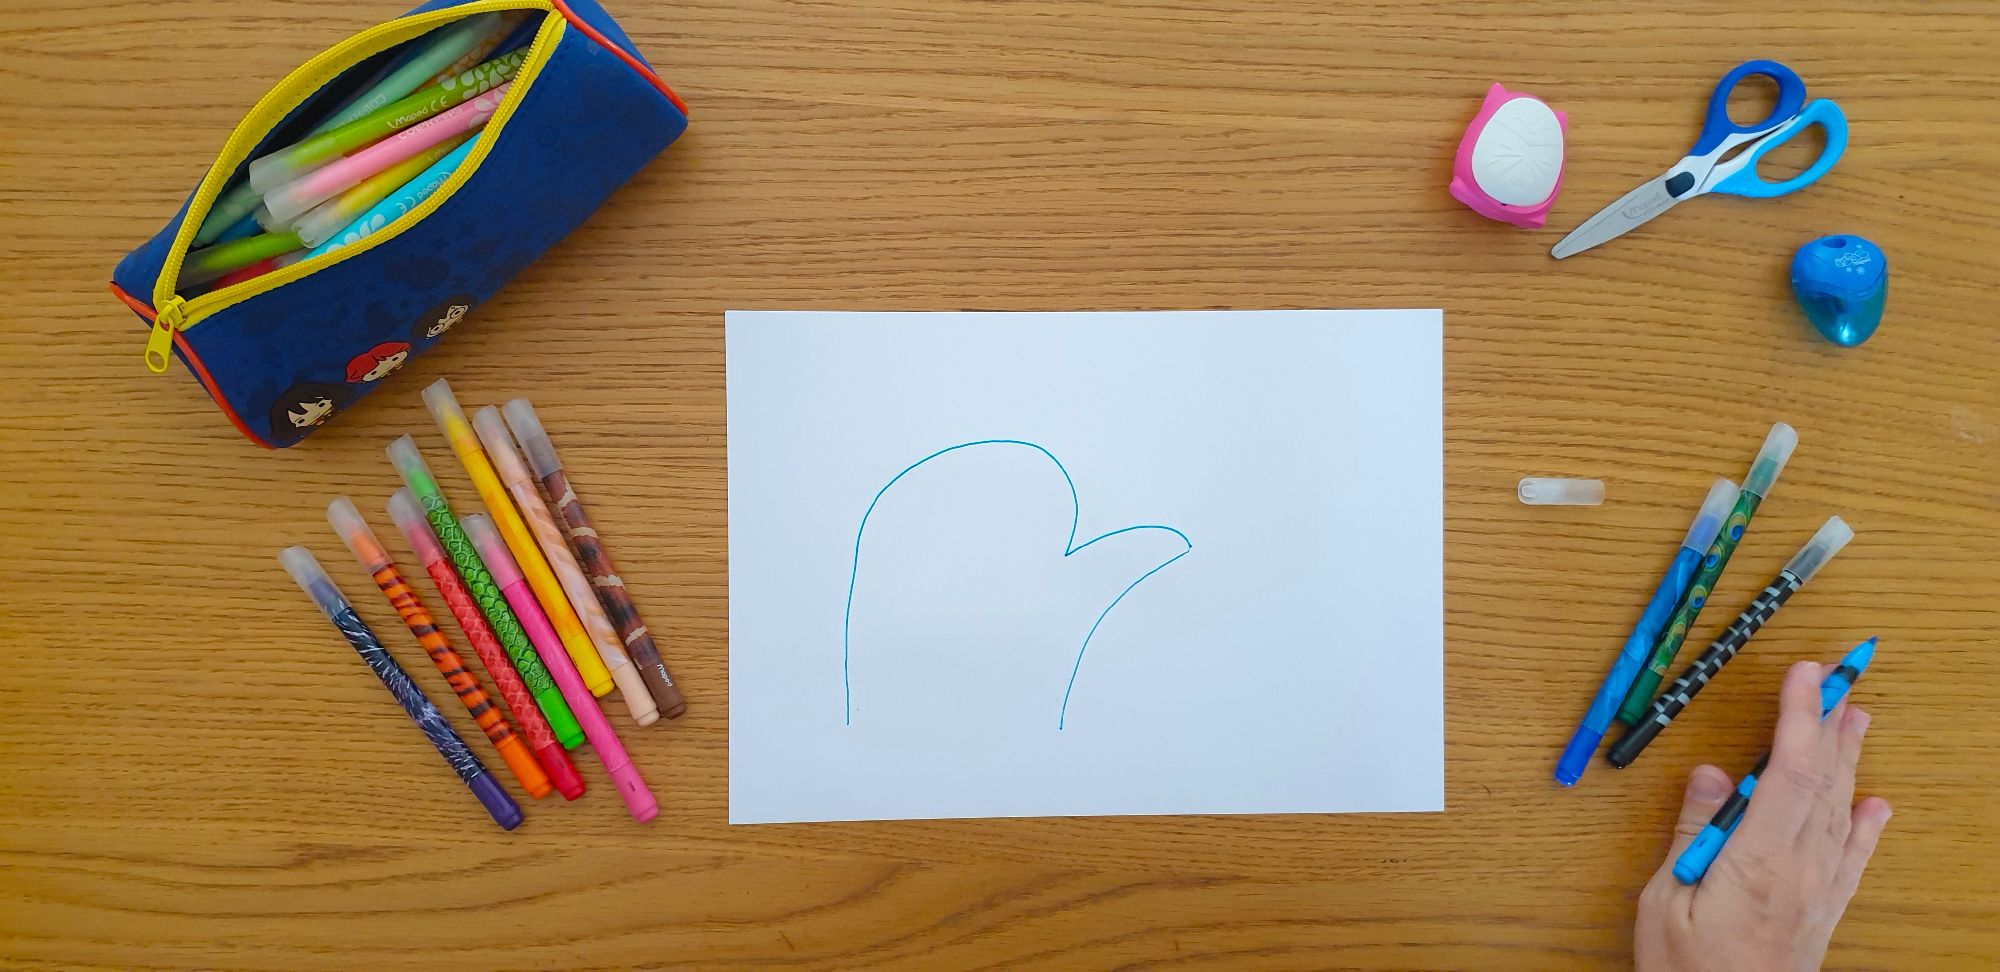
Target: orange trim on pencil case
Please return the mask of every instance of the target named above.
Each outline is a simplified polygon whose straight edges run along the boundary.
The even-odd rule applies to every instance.
[[[176,330],[173,335],[174,342],[195,375],[227,418],[241,434],[262,448],[275,450],[274,446],[258,436],[243,422],[220,391],[199,357],[186,341],[183,332]],[[158,314],[153,307],[131,296],[114,281],[109,284],[110,293],[151,324]]]
[[[553,7],[563,15],[566,21],[639,73],[662,93],[685,116],[691,114],[687,104],[649,67],[574,13],[563,0],[551,0]]]

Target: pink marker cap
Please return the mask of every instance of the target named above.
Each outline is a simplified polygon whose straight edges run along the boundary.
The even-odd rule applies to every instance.
[[[459,518],[460,525],[479,553],[496,585],[504,590],[524,580],[522,573],[491,520],[483,514],[469,514]]]
[[[405,488],[392,493],[387,502],[387,512],[406,539],[418,560],[425,565],[445,560],[447,555],[410,490]]]

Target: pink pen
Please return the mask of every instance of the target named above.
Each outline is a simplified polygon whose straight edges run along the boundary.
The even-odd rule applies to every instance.
[[[265,196],[265,205],[274,220],[288,224],[312,208],[372,176],[463,132],[480,129],[490,120],[511,87],[511,81],[419,123],[399,131],[271,190]]]
[[[493,523],[485,515],[473,514],[459,518],[460,525],[477,550],[572,710],[589,743],[635,819],[644,823],[657,816],[658,804],[572,663]]]

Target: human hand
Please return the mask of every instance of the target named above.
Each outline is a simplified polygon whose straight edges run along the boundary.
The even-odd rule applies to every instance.
[[[1789,669],[1780,692],[1780,710],[1771,757],[1740,824],[1700,883],[1684,887],[1672,875],[1672,864],[1726,800],[1734,786],[1726,774],[1712,765],[1697,766],[1690,779],[1670,850],[1640,896],[1635,931],[1635,967],[1642,972],[1742,969],[1751,970],[1818,969],[1833,932],[1892,813],[1887,801],[1873,796],[1854,804],[1855,771],[1870,716],[1843,702],[1821,720],[1819,686],[1830,667],[1803,661]]]

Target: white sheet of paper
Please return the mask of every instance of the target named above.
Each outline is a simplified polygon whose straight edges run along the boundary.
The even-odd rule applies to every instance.
[[[997,313],[730,312],[727,317],[730,653],[729,800],[732,823],[1044,815],[1442,811],[1442,311]]]

